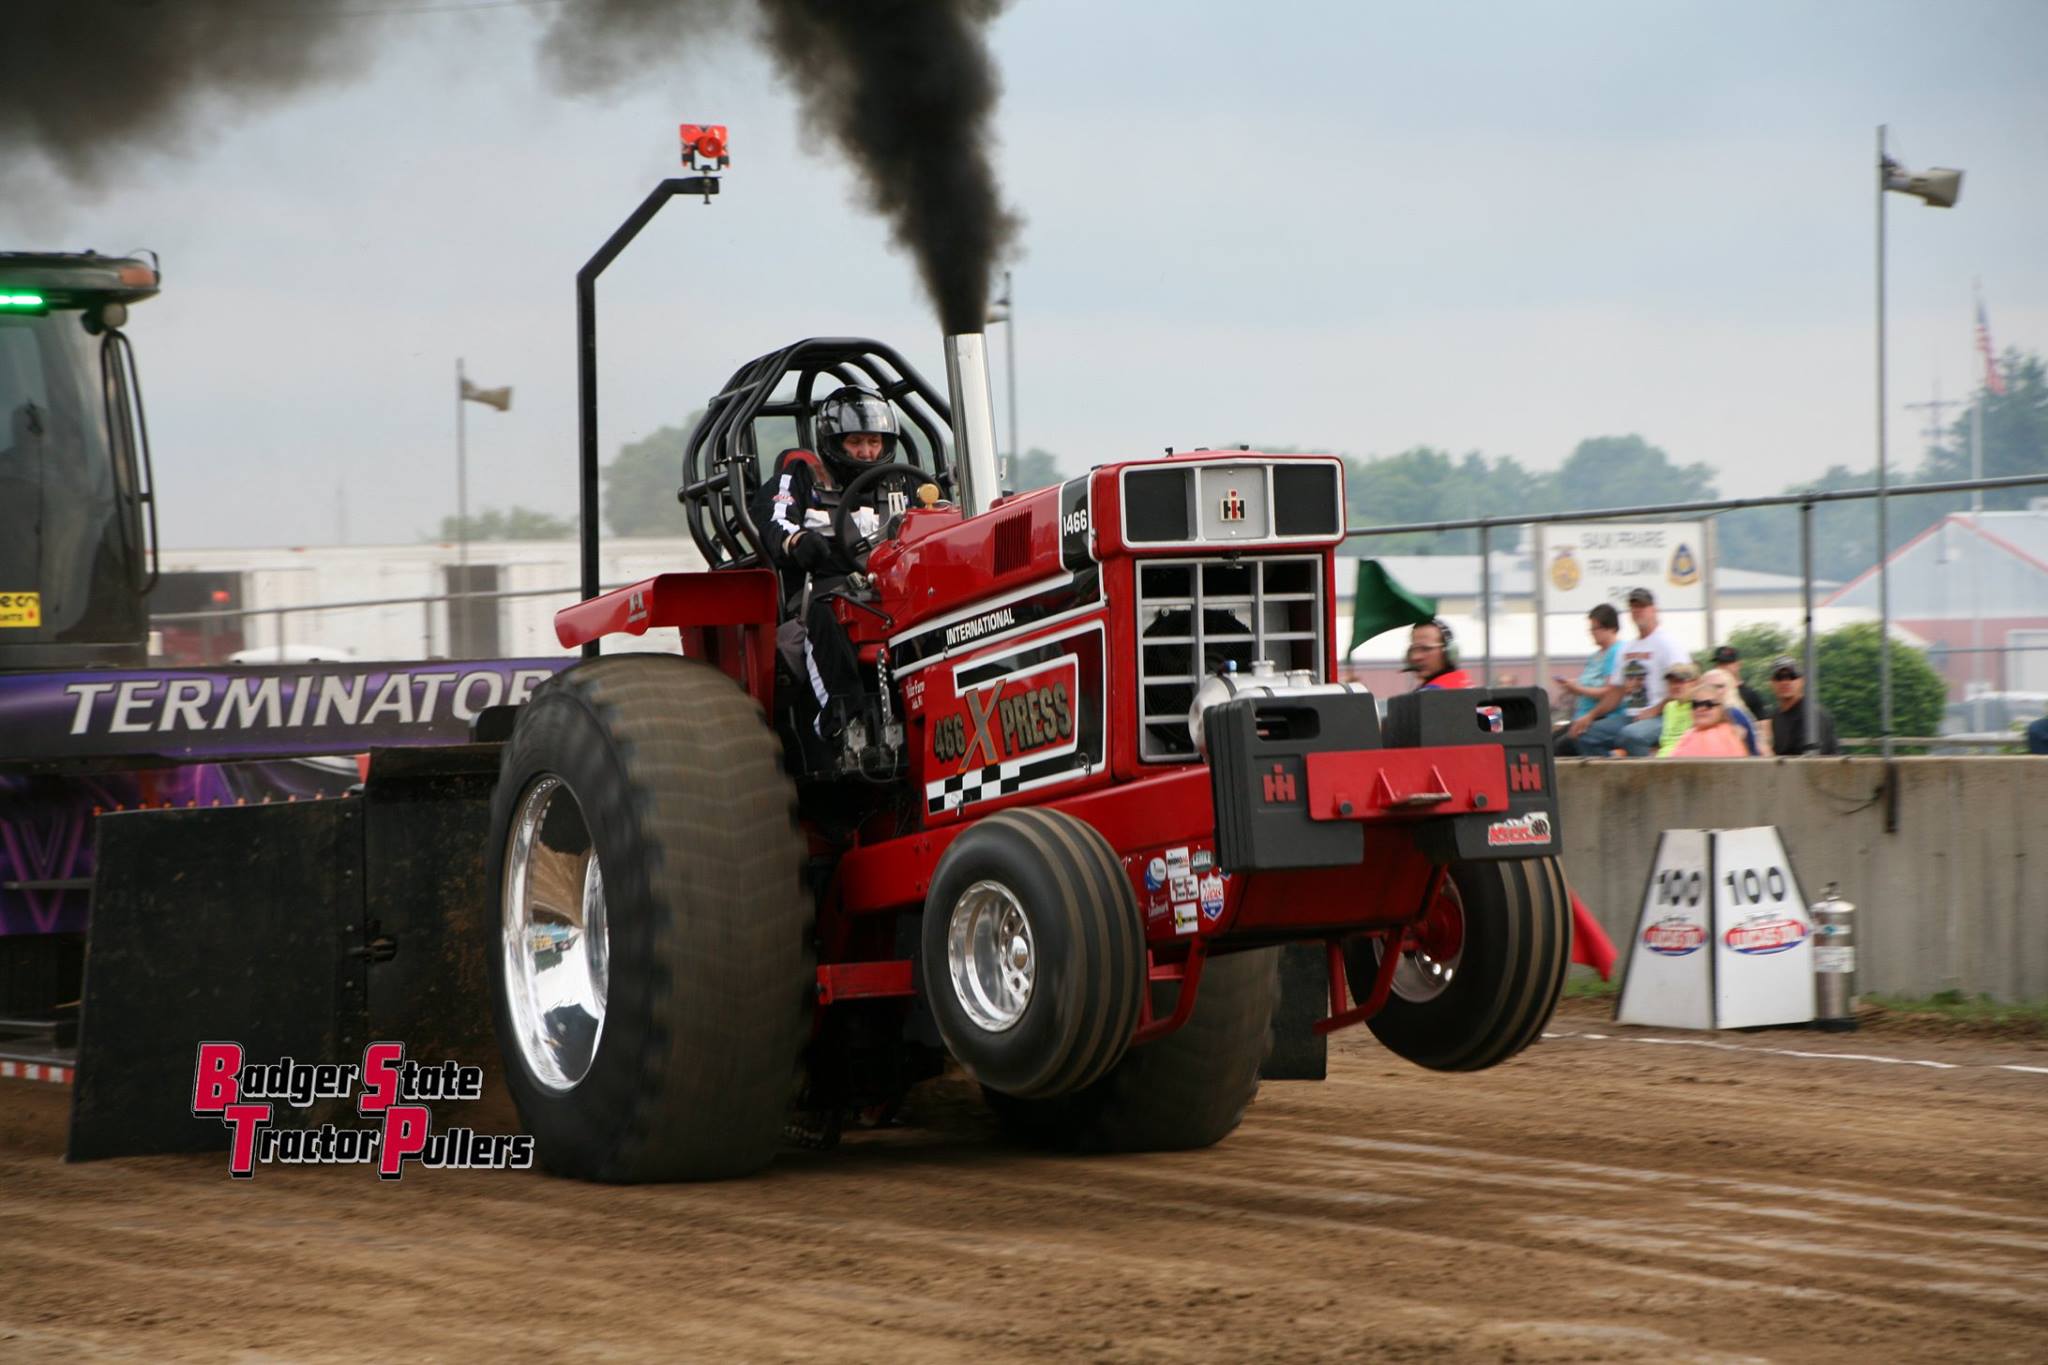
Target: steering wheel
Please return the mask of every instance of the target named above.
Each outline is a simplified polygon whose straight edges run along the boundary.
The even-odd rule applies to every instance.
[[[904,511],[917,505],[917,489],[932,480],[930,475],[916,466],[900,462],[892,462],[868,468],[844,488],[832,518],[832,529],[839,552],[858,569],[865,570],[869,554],[885,537],[896,512],[888,507],[892,500],[883,491],[892,484],[891,493],[900,488]],[[871,535],[861,535],[851,513],[864,503],[874,504],[881,517],[877,530]]]

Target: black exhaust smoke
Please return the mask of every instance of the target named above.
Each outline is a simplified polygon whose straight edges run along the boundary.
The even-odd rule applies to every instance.
[[[0,7],[0,50],[6,57],[0,80],[0,151],[12,162],[23,150],[37,153],[77,188],[103,186],[126,156],[138,150],[188,149],[205,121],[274,102],[353,75],[370,56],[379,30],[341,14],[347,0],[304,0],[289,6],[257,6],[242,0],[6,0]]]
[[[990,153],[990,120],[1000,89],[984,33],[1002,0],[590,0],[563,7],[547,20],[541,41],[545,65],[566,93],[593,93],[673,67],[696,41],[747,26],[772,56],[812,126],[854,159],[874,207],[913,256],[947,333],[981,331],[993,269],[1011,243],[1018,221],[1001,203]],[[188,148],[207,122],[348,78],[369,61],[381,39],[410,31],[357,0],[300,0],[261,6],[243,0],[0,0],[8,68],[0,83],[0,151],[36,153],[76,188],[103,186],[123,157],[139,149]]]
[[[679,36],[755,17],[755,34],[793,90],[812,129],[841,147],[860,171],[871,205],[890,222],[897,242],[911,252],[946,333],[979,332],[985,323],[990,279],[1019,224],[1001,203],[990,153],[990,120],[1000,89],[984,30],[1002,7],[999,0],[617,0],[592,0],[552,18],[543,46],[556,83],[570,93],[584,93],[646,75],[651,58],[678,51]]]
[[[993,267],[1016,231],[1016,220],[1002,205],[991,160],[989,122],[1000,88],[982,30],[1000,7],[996,0],[902,0],[857,5],[840,0],[764,0],[767,43],[797,91],[810,121],[833,138],[861,169],[873,206],[891,222],[897,241],[914,255],[946,334],[982,331]]]

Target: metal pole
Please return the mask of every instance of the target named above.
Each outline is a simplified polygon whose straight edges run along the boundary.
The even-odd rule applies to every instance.
[[[1547,644],[1547,578],[1546,563],[1547,545],[1546,528],[1540,525],[1532,527],[1532,598],[1534,605],[1535,655],[1533,685],[1548,691],[1550,684]]]
[[[1484,673],[1480,686],[1493,686],[1493,643],[1491,633],[1492,595],[1492,581],[1490,557],[1490,527],[1482,526],[1479,530],[1479,549],[1481,561],[1481,626],[1484,639],[1482,656]]]
[[[429,659],[433,658],[433,613],[434,601],[430,598],[422,601],[422,622],[423,626],[422,649],[422,658]]]
[[[458,357],[456,394],[457,426],[458,507],[458,562],[457,591],[466,591],[468,584],[468,532],[466,493],[466,434],[463,389],[465,378],[463,360]],[[456,645],[458,635],[462,644],[466,645],[468,635],[465,608],[456,606],[451,601],[451,645]],[[459,631],[452,628],[459,621],[465,628]],[[451,652],[463,653],[458,649]]]
[[[1711,653],[1717,645],[1715,567],[1718,552],[1717,521],[1710,516],[1703,522],[1702,558],[1705,646],[1711,660]]]
[[[597,278],[670,199],[680,194],[714,194],[719,182],[708,175],[666,179],[659,183],[586,263],[576,276],[576,312],[578,347],[579,491],[581,594],[585,601],[600,593],[599,536],[598,388],[595,285]],[[600,654],[600,641],[592,640],[581,647],[585,658]]]
[[[1014,289],[1010,271],[1006,270],[1004,276],[1007,387],[1008,391],[1009,465],[1004,472],[1007,481],[1015,478],[1016,463],[1021,457],[1022,452],[1018,442],[1017,369]]]
[[[1891,758],[1893,721],[1888,574],[1888,507],[1886,355],[1885,342],[1885,256],[1886,126],[1877,126],[1876,212],[1876,368],[1878,560],[1880,611],[1881,748],[1884,758]]]
[[[1522,512],[1500,516],[1446,519],[1422,522],[1385,523],[1368,527],[1350,527],[1344,533],[1347,538],[1401,534],[1439,534],[1491,526],[1553,524],[1655,517],[1697,516],[1770,507],[1793,507],[1807,501],[1823,504],[1872,500],[1877,494],[1876,488],[1865,487],[1826,491],[1803,490],[1791,493],[1742,498],[1706,499],[1688,502],[1621,506],[1542,514]],[[2009,489],[2034,488],[2048,485],[2048,474],[1989,476],[1980,482],[1983,490],[2002,492]],[[1916,496],[1969,491],[1974,486],[1969,479],[1928,482],[1915,485]]]
[[[1982,684],[1984,659],[1982,642],[1981,577],[1973,573],[1970,577],[1972,589],[1972,657],[1970,677],[1973,684]],[[1982,478],[1982,422],[1985,391],[1981,383],[1971,410],[1971,478],[1975,480]],[[1971,494],[1972,525],[1973,537],[1979,528],[1977,515],[1982,509],[1982,489],[1973,488]]]
[[[1972,408],[1971,455],[1971,478],[1973,482],[1982,478],[1982,427],[1983,405],[1986,394],[1986,379],[1980,379]],[[1974,514],[1982,510],[1982,489],[1973,488],[1971,492],[1971,509]],[[1982,316],[1981,281],[1973,281],[1973,294],[1979,318]],[[1984,345],[1988,366],[1994,363],[1989,356],[1988,328]]]
[[[1817,659],[1817,645],[1814,618],[1814,583],[1812,526],[1814,503],[1809,501],[1800,503],[1800,552],[1802,587],[1804,676],[1808,693],[1818,700]]]

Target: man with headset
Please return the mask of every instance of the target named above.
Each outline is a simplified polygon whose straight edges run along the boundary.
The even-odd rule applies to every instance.
[[[1459,666],[1453,634],[1449,626],[1439,618],[1412,627],[1404,670],[1420,675],[1417,690],[1473,688],[1477,685],[1468,673]]]

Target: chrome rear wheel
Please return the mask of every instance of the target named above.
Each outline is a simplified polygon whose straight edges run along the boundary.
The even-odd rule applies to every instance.
[[[609,946],[602,869],[580,807],[566,783],[550,772],[534,777],[520,798],[508,837],[501,910],[501,951],[515,1048],[537,1081],[549,1091],[573,1090],[588,1074],[603,1034],[609,973]]]

